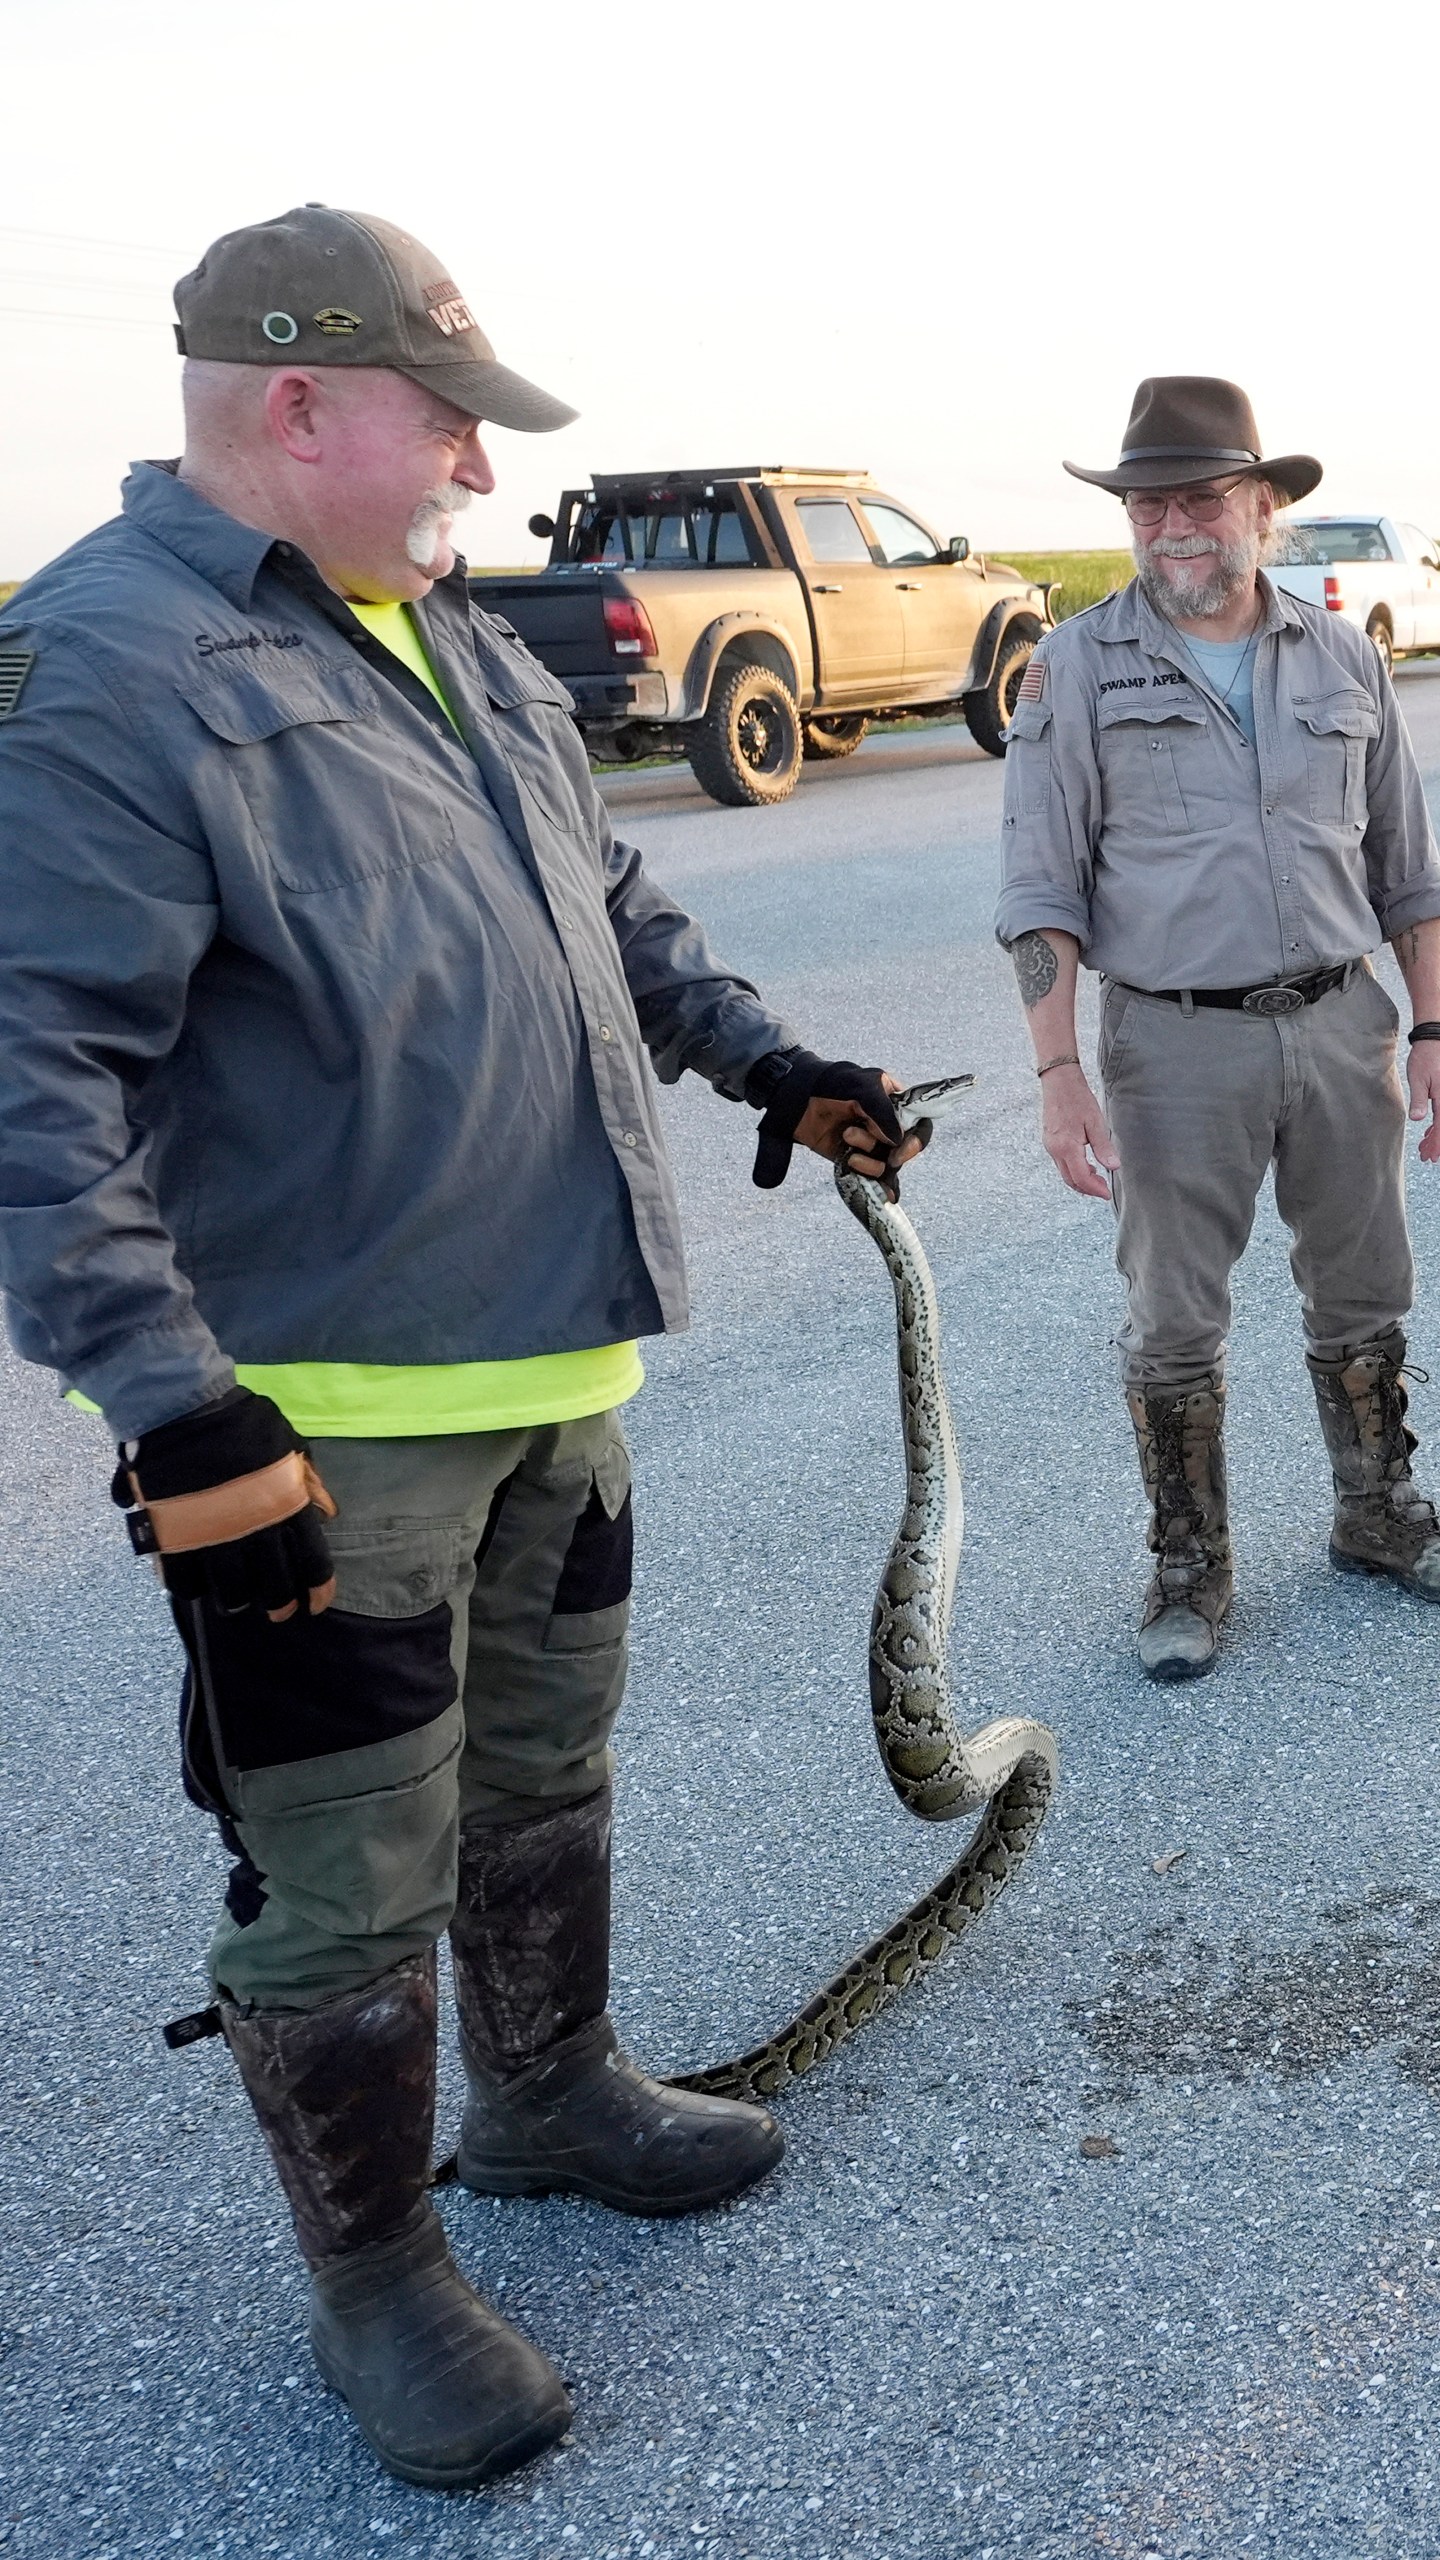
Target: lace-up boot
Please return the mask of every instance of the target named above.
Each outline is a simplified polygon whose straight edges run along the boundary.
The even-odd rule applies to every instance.
[[[301,2250],[312,2273],[311,2344],[321,2375],[344,2397],[371,2447],[390,2471],[423,2486],[469,2488],[527,2461],[565,2432],[571,2408],[560,2378],[547,2361],[476,2295],[452,2262],[444,2232],[428,2200],[435,2091],[435,1971],[433,1954],[408,1960],[365,1988],[310,2011],[244,2013],[221,2001],[224,2030],[291,2207]]]
[[[1333,1364],[1309,1360],[1321,1425],[1332,1467],[1336,1501],[1329,1553],[1339,1571],[1388,1575],[1427,1600],[1440,1600],[1440,1525],[1434,1507],[1413,1482],[1410,1461],[1418,1440],[1407,1424],[1407,1394],[1403,1373],[1407,1343],[1397,1328]]]
[[[1151,1517],[1147,1541],[1157,1563],[1146,1594],[1137,1649],[1141,1665],[1154,1679],[1177,1680],[1197,1676],[1210,1666],[1233,1591],[1223,1440],[1225,1389],[1214,1374],[1191,1387],[1134,1389],[1127,1395]]]
[[[651,2079],[621,2052],[608,2013],[611,1799],[608,1787],[579,1804],[501,1826],[470,1821],[461,1827],[459,1903],[450,1931],[468,2096],[458,2148],[458,2176],[470,2188],[492,2194],[580,2193],[633,2215],[669,2216],[716,2205],[742,2191],[777,2163],[784,2145],[776,2121],[762,2108],[676,2089]]]

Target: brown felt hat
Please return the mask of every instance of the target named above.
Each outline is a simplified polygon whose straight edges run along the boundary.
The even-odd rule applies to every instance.
[[[1137,388],[1116,469],[1091,469],[1066,461],[1063,466],[1072,475],[1123,497],[1128,490],[1180,486],[1241,471],[1268,478],[1288,504],[1309,495],[1322,478],[1322,465],[1309,454],[1263,458],[1250,400],[1237,385],[1211,376],[1147,377]]]
[[[177,345],[187,357],[239,364],[374,367],[398,370],[478,418],[523,431],[548,431],[573,421],[577,412],[501,364],[441,261],[406,232],[376,217],[310,204],[221,237],[174,289]]]

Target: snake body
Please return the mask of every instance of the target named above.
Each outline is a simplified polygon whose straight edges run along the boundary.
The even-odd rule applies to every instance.
[[[849,1172],[842,1163],[835,1176],[841,1199],[877,1245],[893,1282],[906,1479],[905,1508],[877,1590],[869,1643],[869,1687],[876,1739],[888,1778],[906,1808],[924,1821],[947,1822],[985,1808],[965,1851],[923,1898],[858,1954],[785,2026],[745,2055],[675,2079],[679,2087],[754,2101],[767,2100],[822,2063],[934,1962],[986,1910],[1013,1875],[1038,1834],[1056,1783],[1059,1747],[1049,1727],[1025,1717],[1000,1718],[965,1736],[952,1709],[948,1673],[948,1634],[964,1527],[959,1457],[940,1364],[938,1310],[930,1267],[912,1223],[875,1182]],[[894,1099],[902,1127],[912,1129],[939,1116],[974,1083],[968,1075],[914,1087]]]

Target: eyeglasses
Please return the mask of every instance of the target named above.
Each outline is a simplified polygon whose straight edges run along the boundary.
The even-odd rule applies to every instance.
[[[1128,491],[1124,497],[1125,510],[1133,524],[1142,527],[1152,527],[1162,522],[1172,504],[1177,505],[1189,520],[1198,524],[1213,523],[1219,516],[1228,498],[1248,475],[1242,474],[1222,489],[1207,488],[1149,492]]]

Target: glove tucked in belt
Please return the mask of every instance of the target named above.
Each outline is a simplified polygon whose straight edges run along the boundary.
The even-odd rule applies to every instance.
[[[303,1603],[313,1615],[327,1608],[334,1596],[333,1567],[321,1520],[335,1515],[336,1505],[312,1466],[308,1450],[273,1401],[238,1386],[219,1401],[121,1446],[111,1496],[124,1511],[135,1552],[154,1557],[167,1588],[177,1597],[208,1599],[226,1613],[261,1607],[274,1619],[291,1617]]]

